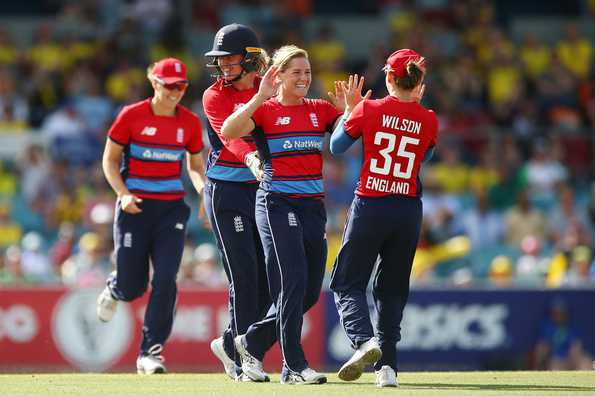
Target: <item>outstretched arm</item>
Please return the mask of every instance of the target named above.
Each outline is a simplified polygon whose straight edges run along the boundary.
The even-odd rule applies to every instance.
[[[338,123],[335,127],[331,137],[330,144],[330,150],[332,154],[341,154],[345,152],[357,139],[353,138],[346,133],[344,129],[344,124],[345,118],[339,116]]]

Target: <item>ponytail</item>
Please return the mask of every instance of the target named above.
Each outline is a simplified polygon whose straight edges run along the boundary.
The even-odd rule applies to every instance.
[[[397,86],[402,89],[407,90],[411,90],[415,88],[421,81],[424,75],[424,71],[420,63],[412,61],[407,64],[406,68],[406,72],[404,76],[395,78]]]

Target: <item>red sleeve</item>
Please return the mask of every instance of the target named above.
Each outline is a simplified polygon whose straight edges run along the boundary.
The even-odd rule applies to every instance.
[[[130,140],[130,124],[129,126],[130,113],[128,107],[124,107],[120,112],[116,118],[108,131],[107,135],[111,140],[120,145],[124,146],[128,144]]]
[[[202,126],[200,120],[194,113],[191,117],[189,122],[192,133],[186,145],[186,149],[189,153],[194,154],[200,153],[204,147],[202,136]]]
[[[362,135],[364,123],[364,105],[367,100],[363,100],[355,106],[344,125],[344,129],[346,133],[354,139],[358,139]]]
[[[226,97],[224,93],[215,89],[208,89],[203,96],[203,108],[209,123],[218,136],[224,146],[240,160],[243,162],[246,155],[255,150],[251,145],[242,139],[237,139],[229,140],[221,135],[221,128],[226,118],[233,113],[234,110],[231,101]]]

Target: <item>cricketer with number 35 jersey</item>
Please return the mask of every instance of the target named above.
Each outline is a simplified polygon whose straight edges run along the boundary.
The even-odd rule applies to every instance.
[[[355,140],[362,136],[364,155],[361,173],[356,192],[360,196],[375,197],[393,195],[421,196],[421,184],[418,173],[426,152],[435,145],[437,140],[438,122],[435,113],[416,102],[403,102],[392,96],[376,100],[364,100],[357,105],[344,125],[345,132]]]

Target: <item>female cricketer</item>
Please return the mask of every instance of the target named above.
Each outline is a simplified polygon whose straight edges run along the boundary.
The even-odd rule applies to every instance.
[[[374,363],[377,386],[396,386],[397,357],[396,344],[400,339],[400,323],[409,292],[409,280],[422,220],[421,183],[419,177],[421,162],[430,157],[437,140],[438,121],[435,113],[419,104],[423,94],[425,69],[424,58],[411,49],[402,49],[395,52],[387,59],[385,69],[386,75],[385,82],[389,95],[379,100],[364,100],[352,108],[347,100],[344,122],[340,122],[331,138],[331,153],[343,153],[356,140],[361,138],[363,142],[364,156],[358,185],[348,215],[341,248],[334,265],[331,285],[343,327],[356,352],[339,370],[339,378],[349,382],[360,377],[365,366]],[[373,285],[373,295],[377,317],[375,338],[366,298],[366,288],[377,260],[377,268]],[[345,91],[346,99],[358,93],[353,89],[354,82],[350,80]]]
[[[254,378],[262,378],[262,356],[267,346],[263,339],[264,329],[274,320],[284,360],[280,383],[291,384],[299,383],[321,384],[326,382],[326,377],[309,368],[300,341],[304,313],[315,304],[319,296],[323,278],[327,251],[325,234],[326,214],[323,202],[322,161],[321,152],[325,133],[333,128],[345,106],[341,83],[335,83],[335,94],[330,94],[334,105],[324,100],[306,98],[311,82],[311,70],[307,52],[295,46],[283,46],[275,52],[272,65],[263,78],[258,93],[243,107],[226,119],[221,132],[227,138],[238,138],[253,133],[259,154],[264,163],[264,175],[257,193],[256,220],[265,253],[269,288],[276,310],[260,322],[253,324],[245,335],[236,338],[236,347],[242,357],[242,368],[245,374]],[[358,98],[354,91],[351,97],[353,106]]]
[[[208,120],[207,129],[211,148],[207,165],[204,205],[217,243],[229,284],[230,324],[221,336],[211,342],[211,350],[223,364],[226,374],[233,379],[245,381],[250,378],[241,375],[240,359],[235,350],[234,339],[237,335],[244,334],[252,323],[259,321],[265,316],[271,304],[267,283],[264,255],[255,220],[255,202],[258,183],[254,173],[258,174],[260,161],[256,155],[256,148],[251,135],[234,141],[221,136],[221,126],[227,117],[250,100],[258,90],[261,72],[265,70],[268,63],[268,56],[260,46],[257,36],[249,27],[239,24],[230,24],[221,28],[215,36],[212,50],[204,54],[213,61],[207,66],[216,71],[213,75],[218,79],[203,93],[203,107]],[[273,345],[276,340],[275,328],[271,326],[268,336],[268,345]]]
[[[110,321],[116,311],[118,301],[132,301],[142,296],[147,289],[151,262],[153,267],[152,290],[145,313],[137,372],[143,374],[162,373],[166,371],[161,353],[172,328],[177,293],[176,278],[182,255],[190,208],[185,204],[181,173],[182,163],[185,157],[190,178],[198,193],[202,193],[204,165],[200,152],[203,148],[201,123],[198,116],[179,104],[188,86],[185,65],[178,59],[166,58],[148,67],[148,78],[154,90],[154,97],[125,107],[120,113],[109,130],[103,158],[103,168],[106,178],[117,196],[114,230],[115,257],[117,271],[111,274],[107,281],[107,286],[98,298],[97,313],[100,320]]]

